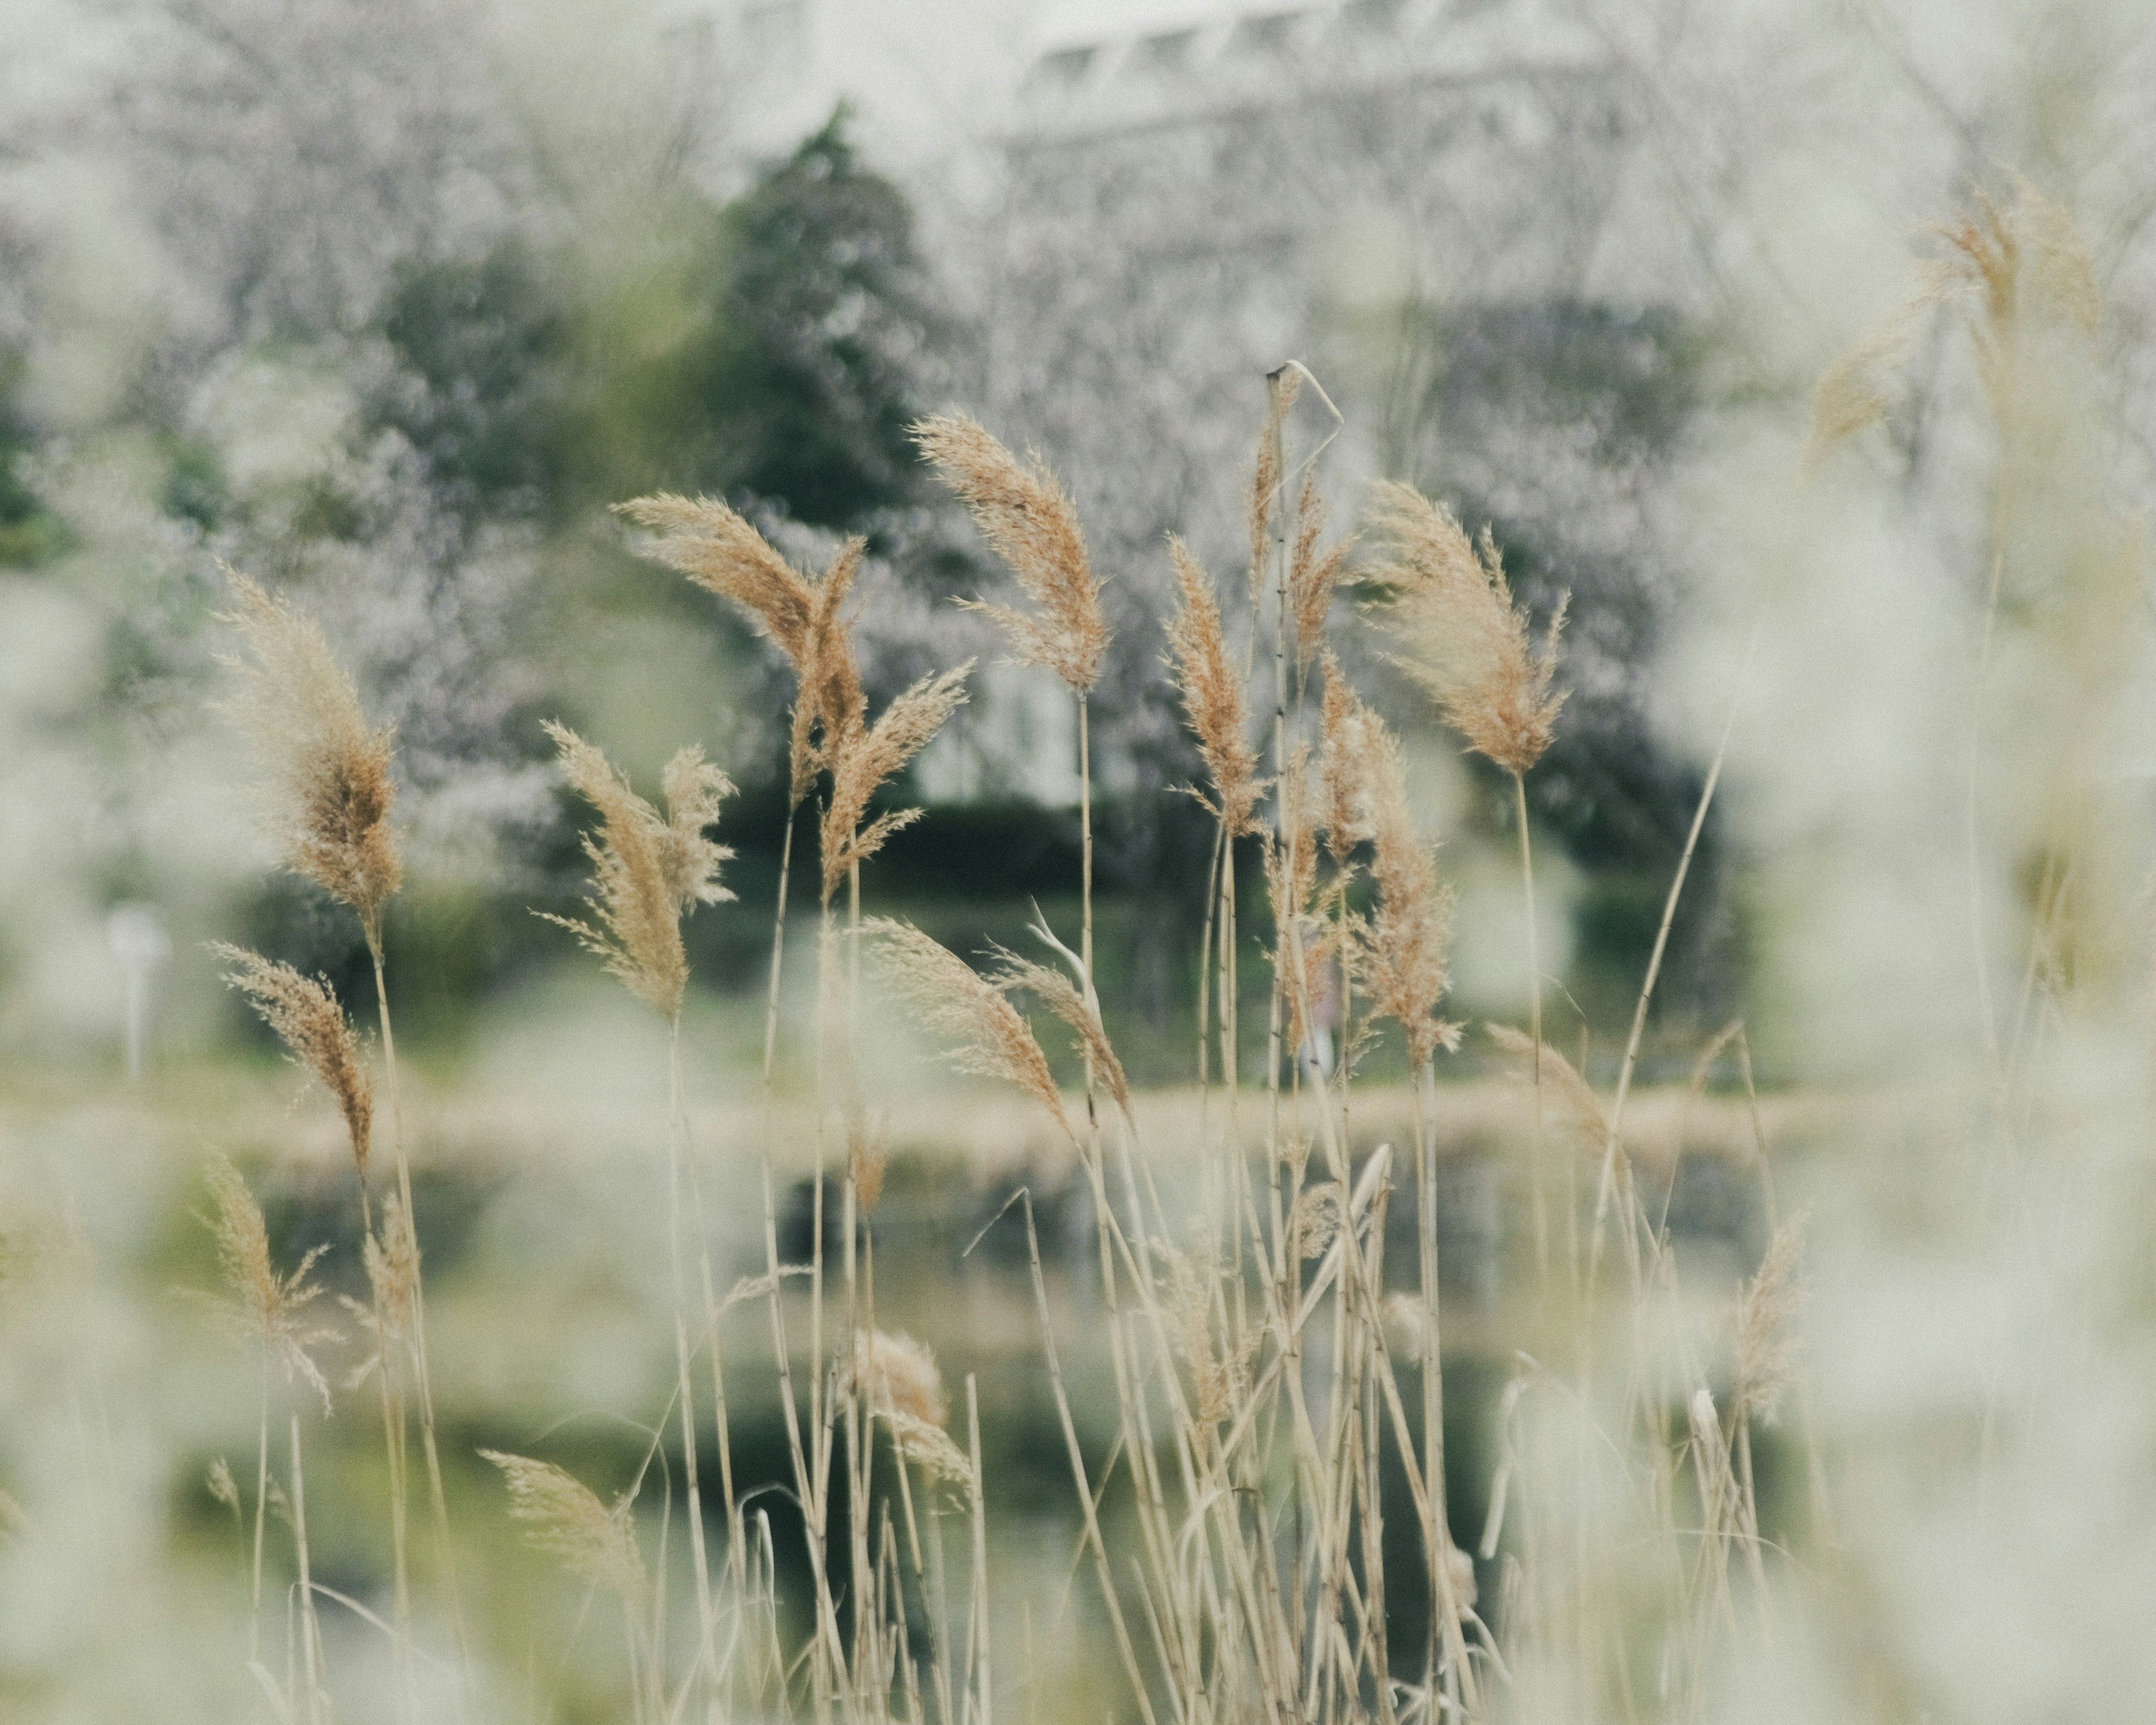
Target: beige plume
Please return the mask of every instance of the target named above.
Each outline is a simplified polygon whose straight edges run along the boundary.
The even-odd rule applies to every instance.
[[[569,929],[633,991],[670,1019],[680,1011],[688,974],[679,920],[698,904],[720,903],[732,896],[718,884],[717,866],[733,853],[703,836],[732,785],[694,748],[679,752],[663,773],[669,811],[665,818],[636,793],[598,749],[563,726],[550,721],[545,728],[557,745],[565,777],[602,815],[600,833],[582,839],[593,870],[592,901],[598,924],[541,912],[545,919]]]
[[[1242,679],[1234,668],[1224,640],[1218,599],[1212,582],[1178,536],[1170,536],[1168,546],[1179,588],[1180,607],[1168,631],[1187,720],[1214,784],[1215,811],[1232,835],[1257,830],[1252,814],[1261,788],[1256,776],[1257,757],[1248,739],[1248,720]]]
[[[1550,691],[1567,605],[1560,602],[1539,651],[1530,649],[1527,613],[1514,605],[1499,555],[1486,530],[1477,547],[1450,512],[1402,483],[1382,482],[1376,490],[1375,521],[1389,544],[1390,556],[1378,574],[1395,589],[1383,619],[1402,649],[1394,661],[1435,698],[1444,717],[1471,745],[1510,772],[1524,775],[1548,749],[1567,694]]]
[[[256,1012],[279,1037],[294,1062],[311,1074],[336,1102],[346,1125],[356,1164],[362,1181],[367,1174],[373,1107],[371,1084],[352,1027],[326,978],[310,978],[290,966],[269,960],[250,951],[220,942],[209,949],[232,967],[223,980],[247,997]]]
[[[1009,634],[1021,662],[1040,665],[1055,673],[1074,692],[1083,695],[1096,682],[1109,638],[1101,605],[1101,584],[1091,569],[1075,507],[1049,468],[1036,457],[1026,465],[977,422],[962,415],[925,418],[912,428],[916,439],[946,482],[967,505],[977,524],[1039,611],[1036,616],[980,602],[968,605],[993,619]]]
[[[357,912],[371,948],[379,949],[382,908],[402,883],[403,860],[388,819],[393,800],[393,734],[390,728],[369,729],[352,683],[337,663],[317,623],[240,574],[225,570],[239,608],[219,619],[237,629],[250,656],[225,661],[242,679],[242,691],[228,709],[267,763],[277,795],[270,822],[292,870],[307,875]]]

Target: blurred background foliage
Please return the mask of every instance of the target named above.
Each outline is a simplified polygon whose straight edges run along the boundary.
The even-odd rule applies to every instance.
[[[1107,15],[1037,55],[950,53],[947,88],[998,92],[964,123],[880,112],[773,105],[770,90],[813,87],[711,8],[612,20],[572,7],[506,35],[484,6],[146,0],[115,10],[110,34],[22,32],[0,203],[0,570],[21,670],[5,701],[20,838],[0,862],[0,1046],[22,1055],[110,1057],[123,986],[105,931],[116,904],[149,903],[172,932],[158,1034],[175,1052],[236,1033],[240,1014],[212,999],[197,942],[233,927],[340,976],[353,962],[249,846],[241,751],[213,716],[223,562],[291,592],[322,616],[375,711],[398,725],[416,908],[444,1027],[566,953],[524,910],[572,896],[578,858],[536,721],[556,716],[592,732],[644,785],[679,743],[700,740],[744,788],[725,823],[750,903],[775,872],[787,681],[766,648],[705,594],[639,560],[608,505],[659,488],[726,497],[806,562],[866,536],[860,642],[873,698],[975,655],[974,703],[898,793],[937,808],[891,849],[875,886],[973,942],[1067,896],[1075,831],[1069,715],[996,664],[994,642],[950,603],[1005,579],[916,459],[906,429],[922,412],[960,407],[1054,462],[1081,502],[1117,633],[1095,705],[1110,1012],[1158,1033],[1187,1014],[1203,907],[1203,836],[1174,790],[1198,770],[1160,660],[1170,529],[1232,583],[1263,372],[1302,353],[1343,410],[1322,479],[1343,530],[1370,476],[1407,477],[1491,531],[1537,620],[1569,595],[1564,724],[1528,791],[1552,872],[1543,951],[1596,1049],[1621,1024],[1704,778],[1703,725],[1671,655],[1722,616],[1714,563],[1681,501],[1753,412],[1800,413],[1828,326],[1787,326],[1789,214],[1770,123],[1854,50],[1787,20],[1760,36],[1684,17],[1502,7],[1410,29],[1409,8],[1297,13],[1308,55],[1269,59],[1225,28],[1124,43]],[[1408,738],[1419,803],[1465,896],[1456,989],[1468,1014],[1517,1009],[1522,982],[1472,931],[1515,918],[1505,786],[1443,739],[1355,611],[1377,595],[1353,583],[1333,631],[1351,672]],[[1722,813],[1704,831],[1655,1009],[1671,1045],[1753,1004],[1761,932]],[[1910,494],[1955,484],[1954,449],[1921,433],[1946,382],[1933,367],[1894,424]],[[727,993],[757,982],[742,916],[700,918],[699,986]],[[1337,429],[1307,398],[1291,434],[1306,451]],[[1150,1034],[1161,1077],[1181,1070],[1183,1038]],[[2041,137],[2025,154],[2065,175],[2075,159]],[[2017,139],[2008,103],[1981,124]]]

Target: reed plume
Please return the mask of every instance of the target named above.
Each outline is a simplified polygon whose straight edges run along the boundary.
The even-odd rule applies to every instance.
[[[323,1291],[308,1277],[326,1246],[311,1247],[290,1272],[280,1275],[274,1266],[262,1213],[246,1183],[229,1159],[219,1154],[212,1158],[205,1174],[216,1209],[208,1223],[215,1240],[220,1272],[230,1297],[218,1307],[231,1327],[259,1338],[267,1358],[280,1366],[289,1381],[306,1383],[321,1395],[326,1414],[330,1405],[329,1385],[310,1351],[334,1332],[311,1321],[307,1312]]]
[[[865,555],[866,541],[856,536],[844,542],[820,578],[798,572],[746,518],[719,500],[657,494],[614,506],[615,511],[659,536],[644,553],[737,607],[752,626],[776,644],[797,673],[798,692],[791,727],[789,769],[792,804],[797,809],[848,737],[861,727],[865,704],[843,608]]]
[[[382,1344],[410,1336],[415,1325],[421,1276],[421,1251],[400,1194],[393,1190],[384,1202],[380,1230],[367,1237],[363,1245],[363,1260],[374,1302],[365,1316],[379,1325]]]
[[[1403,649],[1394,660],[1435,698],[1445,719],[1478,751],[1514,775],[1525,775],[1546,752],[1568,693],[1550,691],[1567,604],[1560,601],[1538,651],[1530,647],[1527,612],[1515,606],[1498,552],[1488,531],[1473,544],[1453,514],[1404,484],[1387,481],[1377,487],[1375,524],[1389,542],[1390,556],[1377,573],[1395,590],[1384,619]]]
[[[1798,1299],[1797,1271],[1801,1252],[1801,1230],[1794,1220],[1777,1229],[1757,1272],[1741,1288],[1736,1305],[1732,1357],[1732,1420],[1755,1418],[1771,1424],[1781,1398],[1795,1377],[1800,1349],[1791,1331]]]
[[[919,809],[885,812],[863,827],[869,803],[876,791],[913,758],[968,696],[963,685],[973,665],[968,665],[936,676],[923,678],[891,702],[872,727],[856,731],[841,744],[832,763],[832,793],[822,816],[823,900],[827,906],[851,870],[875,853],[888,838],[920,817]]]
[[[1297,678],[1306,677],[1312,661],[1323,647],[1326,625],[1334,594],[1358,542],[1358,536],[1350,535],[1320,550],[1327,513],[1312,475],[1303,482],[1296,506],[1297,533],[1291,551],[1288,573],[1288,602],[1296,644]]]
[[[998,962],[987,980],[1006,994],[1016,989],[1029,992],[1072,1032],[1092,1070],[1127,1117],[1131,1110],[1129,1084],[1124,1069],[1107,1036],[1096,1007],[1066,974],[992,945],[991,954]]]
[[[484,1448],[478,1453],[501,1470],[511,1497],[510,1517],[528,1525],[526,1538],[529,1545],[557,1558],[572,1575],[634,1603],[642,1599],[648,1584],[637,1546],[631,1512],[632,1497],[625,1492],[610,1509],[592,1491],[561,1468],[544,1461]]]
[[[948,1418],[948,1406],[939,1368],[930,1348],[907,1335],[875,1330],[859,1333],[848,1378],[848,1386],[878,1411],[896,1410],[939,1425]]]
[[[1006,1081],[1043,1104],[1068,1133],[1070,1127],[1047,1060],[1026,1021],[998,987],[934,939],[907,923],[874,917],[862,926],[875,937],[879,967],[888,984],[916,1009],[928,1025],[955,1043],[946,1056],[957,1070]]]
[[[1407,798],[1404,769],[1397,743],[1373,714],[1366,716],[1363,803],[1375,844],[1371,870],[1379,903],[1359,932],[1358,971],[1377,1015],[1395,1019],[1405,1034],[1412,1063],[1419,1068],[1440,1047],[1457,1048],[1460,1027],[1434,1016],[1448,983],[1447,962],[1455,895],[1439,882],[1433,850],[1415,829]]]
[[[947,1434],[948,1406],[938,1366],[929,1348],[908,1336],[875,1330],[859,1332],[841,1389],[858,1396],[890,1426],[901,1454],[935,1479],[963,1485],[973,1478],[970,1461]]]
[[[718,866],[733,853],[703,836],[733,786],[693,747],[678,752],[664,771],[665,817],[638,795],[599,750],[562,725],[550,721],[544,727],[556,745],[567,782],[601,814],[600,835],[583,834],[583,847],[593,868],[591,899],[598,923],[538,913],[570,931],[635,993],[670,1019],[680,1013],[688,974],[679,922],[699,904],[722,903],[733,896],[717,880]]]
[[[2013,418],[2015,367],[2024,335],[2030,328],[2066,327],[2092,334],[2098,321],[2101,300],[2090,252],[2070,213],[2025,183],[2007,208],[1979,190],[1973,211],[1931,233],[1946,246],[1945,255],[1925,262],[1908,296],[1826,367],[1815,387],[1805,465],[1814,469],[1839,446],[1886,415],[1898,373],[1907,366],[1928,314],[1941,305],[1974,305],[1969,320],[1979,372],[1995,415],[2004,423]]]
[[[1338,870],[1348,869],[1356,845],[1373,836],[1364,805],[1363,793],[1374,720],[1342,673],[1329,648],[1321,656],[1325,684],[1321,711],[1322,759],[1317,817],[1326,835],[1327,848]]]
[[[1262,788],[1256,776],[1257,756],[1248,739],[1248,717],[1242,679],[1234,668],[1225,644],[1218,600],[1211,581],[1178,536],[1170,535],[1168,545],[1180,594],[1180,607],[1168,629],[1173,670],[1188,723],[1213,781],[1216,801],[1209,803],[1231,836],[1258,830],[1252,814]]]
[[[1020,588],[1039,609],[1037,616],[978,601],[966,604],[1004,628],[1012,640],[1019,662],[1043,665],[1081,696],[1096,683],[1109,639],[1101,603],[1101,583],[1091,571],[1074,505],[1048,467],[1036,456],[1026,465],[977,422],[963,415],[921,419],[912,429],[914,438],[946,482],[967,506],[979,529],[1010,569]]]
[[[382,908],[402,885],[403,860],[388,819],[394,799],[393,729],[369,729],[355,689],[331,651],[318,624],[240,574],[225,570],[239,608],[219,618],[238,631],[251,657],[223,661],[241,676],[241,691],[226,709],[257,747],[268,766],[277,799],[270,820],[290,869],[311,879],[357,912],[371,949],[379,951]]]
[[[1514,1065],[1520,1077],[1532,1086],[1538,1081],[1549,1090],[1549,1101],[1555,1102],[1559,1119],[1580,1149],[1599,1153],[1611,1132],[1609,1115],[1585,1079],[1558,1050],[1544,1042],[1538,1050],[1532,1036],[1512,1026],[1491,1022],[1484,1026],[1491,1040]]]
[[[358,1173],[363,1183],[367,1175],[374,1106],[371,1080],[361,1057],[357,1034],[326,978],[307,978],[291,967],[228,943],[217,942],[209,950],[234,968],[223,975],[227,984],[245,995],[256,1013],[279,1038],[293,1062],[311,1075],[336,1102],[346,1123]]]

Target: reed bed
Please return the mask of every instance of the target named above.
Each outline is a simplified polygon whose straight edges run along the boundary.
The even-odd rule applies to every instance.
[[[981,1158],[1035,1150],[1006,1170],[1081,1534],[1072,1567],[1102,1617],[1127,1717],[1148,1724],[1702,1718],[1727,1648],[1774,1618],[1798,1573],[1763,1515],[1756,1445],[1763,1423],[1784,1419],[1815,1530],[1831,1518],[1794,1340],[1803,1235],[1776,1208],[1769,1145],[1788,1106],[1758,1095],[1741,1023],[1703,1047],[1690,1094],[1641,1106],[1631,1095],[1642,1030],[1692,850],[1673,881],[1614,1093],[1604,1096],[1544,1036],[1541,964],[1529,935],[1529,1023],[1471,1026],[1446,1016],[1454,896],[1409,798],[1399,741],[1342,670],[1336,591],[1353,571],[1397,660],[1445,726],[1510,779],[1530,932],[1536,891],[1526,783],[1564,722],[1560,606],[1537,624],[1515,602],[1496,545],[1404,485],[1380,488],[1363,540],[1331,531],[1318,479],[1337,414],[1299,366],[1268,378],[1249,480],[1247,578],[1220,584],[1179,539],[1164,547],[1180,603],[1165,637],[1215,824],[1193,1087],[1175,1097],[1133,1096],[1102,1019],[1094,973],[1089,697],[1108,634],[1075,504],[1053,472],[963,417],[926,421],[917,435],[1027,603],[975,603],[1076,705],[1085,839],[1077,928],[1036,922],[1031,950],[965,955],[865,906],[879,848],[919,811],[888,806],[888,788],[964,700],[964,667],[922,680],[871,717],[849,634],[857,542],[819,574],[797,569],[725,504],[660,495],[622,505],[644,552],[740,611],[796,672],[788,821],[773,930],[761,1090],[723,1128],[760,1168],[761,1269],[722,1287],[711,1248],[711,1120],[691,1117],[684,1081],[685,916],[750,914],[721,883],[725,776],[689,747],[664,769],[662,809],[581,737],[552,726],[564,778],[594,811],[588,913],[558,921],[646,1008],[668,1053],[666,1212],[649,1223],[670,1269],[672,1400],[651,1414],[645,1467],[611,1499],[544,1456],[489,1450],[508,1516],[587,1598],[619,1612],[625,1719],[784,1718],[978,1725],[1012,1714],[1018,1648],[993,1644],[980,1393],[878,1313],[875,1250],[894,1129],[863,1092],[859,1029],[870,998],[906,1001],[956,1068],[1009,1086]],[[337,1106],[359,1194],[370,1300],[350,1309],[374,1345],[357,1384],[331,1385],[310,1352],[326,1317],[305,1259],[280,1269],[245,1183],[225,1161],[208,1174],[230,1312],[260,1353],[259,1441],[252,1473],[211,1481],[248,1533],[253,1580],[249,1668],[275,1717],[321,1721],[339,1712],[310,1563],[303,1453],[309,1414],[332,1395],[370,1394],[380,1411],[393,1563],[388,1617],[406,1717],[429,1712],[418,1667],[449,1660],[454,1717],[511,1715],[465,1641],[429,1369],[423,1272],[385,980],[382,909],[403,878],[391,822],[393,738],[369,725],[319,629],[235,575],[240,716],[259,742],[287,860],[357,916],[373,965],[384,1106],[351,1021],[327,983],[229,947],[230,978]],[[1492,1433],[1494,1471],[1466,1494],[1448,1448],[1440,1160],[1462,1129],[1512,1133],[1527,1122],[1532,1158],[1507,1181],[1532,1241],[1533,1348],[1516,1353]],[[1666,1217],[1676,1142],[1707,1123],[1775,1223],[1768,1250],[1704,1335],[1681,1286]],[[1055,1166],[1082,1188],[1112,1407],[1075,1408],[1026,1174]],[[783,1599],[769,1495],[743,1492],[731,1450],[727,1358],[748,1323],[767,1327],[790,1498],[806,1531],[806,1598]],[[1979,295],[1984,379],[2005,413],[2015,269],[2065,298],[2065,245],[2036,216],[1988,209],[1953,243]],[[793,842],[812,809],[814,1010],[804,1025],[782,1022]],[[1262,859],[1267,1022],[1241,1023],[1239,857]],[[1828,378],[1819,410],[1822,446],[1861,432],[1883,337]],[[782,1253],[778,1194],[805,1172],[815,1208],[805,1260]],[[816,1074],[812,1102],[776,1095],[775,1050],[801,1035]],[[1408,1086],[1367,1086],[1357,1061],[1380,1033],[1406,1050]],[[1502,1083],[1443,1086],[1440,1070],[1471,1041],[1507,1065]],[[263,1594],[273,1516],[298,1579],[287,1610]],[[408,1548],[415,1430],[434,1546]],[[2060,850],[2051,939],[2068,941],[2072,860]],[[450,1647],[422,1647],[415,1599],[454,1627]],[[1060,1088],[1044,1035],[1075,1050],[1082,1082]],[[1320,996],[1337,1003],[1340,1055],[1319,1045]],[[1720,777],[1715,759],[1691,831],[1696,843]]]

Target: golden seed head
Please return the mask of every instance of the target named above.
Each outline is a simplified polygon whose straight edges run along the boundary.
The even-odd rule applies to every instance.
[[[879,968],[887,983],[917,1010],[927,1024],[955,1043],[947,1056],[957,1070],[1004,1080],[1043,1103],[1066,1132],[1071,1130],[1050,1070],[1030,1027],[998,988],[941,944],[909,924],[875,917],[864,923],[864,931],[875,937]]]
[[[1460,1027],[1435,1017],[1435,1009],[1448,984],[1447,961],[1454,911],[1454,894],[1439,883],[1433,849],[1414,828],[1407,798],[1404,769],[1397,744],[1374,715],[1366,716],[1363,806],[1375,844],[1371,874],[1379,897],[1377,908],[1358,933],[1358,973],[1378,1016],[1395,1019],[1406,1035],[1412,1063],[1419,1067],[1440,1047],[1457,1048]]]
[[[1011,638],[1020,662],[1044,665],[1081,696],[1096,683],[1109,638],[1101,604],[1101,584],[1091,570],[1075,506],[1049,469],[1037,456],[1024,465],[979,424],[963,415],[925,418],[911,429],[924,454],[968,508],[976,523],[1038,610],[1036,616],[983,603],[968,605],[1000,624]]]
[[[820,579],[797,572],[746,518],[719,500],[660,494],[614,506],[617,512],[660,536],[644,553],[729,602],[779,648],[796,671],[798,687],[789,750],[792,806],[798,807],[820,771],[862,721],[864,699],[843,605],[865,554],[866,541],[858,536],[846,540]]]
[[[1377,488],[1376,524],[1390,542],[1391,556],[1378,573],[1396,589],[1384,619],[1403,649],[1394,661],[1435,698],[1445,719],[1465,737],[1470,746],[1510,772],[1524,775],[1540,758],[1553,740],[1554,721],[1568,696],[1550,691],[1567,605],[1560,601],[1539,650],[1530,649],[1527,614],[1516,605],[1491,535],[1473,544],[1453,514],[1402,483],[1383,482]]]
[[[1024,958],[999,947],[992,946],[991,952],[998,963],[987,980],[1005,993],[1021,989],[1030,993],[1072,1032],[1096,1076],[1127,1117],[1131,1110],[1129,1085],[1121,1062],[1107,1037],[1095,1005],[1070,978],[1063,973]]]
[[[1190,727],[1214,785],[1214,811],[1232,835],[1257,830],[1253,814],[1261,788],[1256,774],[1257,757],[1248,739],[1248,719],[1242,679],[1235,670],[1224,640],[1219,604],[1212,582],[1179,538],[1171,534],[1168,546],[1179,588],[1180,607],[1168,629],[1173,669]]]
[[[1801,1230],[1794,1220],[1777,1230],[1758,1271],[1743,1286],[1738,1298],[1734,1324],[1732,1419],[1753,1416],[1771,1423],[1782,1395],[1795,1378],[1799,1348],[1792,1331],[1798,1301],[1797,1270],[1801,1251]]]
[[[511,1496],[510,1517],[527,1525],[528,1544],[557,1558],[572,1574],[590,1584],[609,1589],[633,1604],[642,1600],[647,1584],[634,1533],[630,1498],[627,1493],[610,1509],[588,1488],[558,1466],[533,1459],[483,1448],[479,1453],[502,1471]]]
[[[1297,531],[1290,560],[1288,583],[1289,612],[1293,628],[1298,675],[1305,675],[1323,644],[1326,624],[1335,592],[1358,541],[1353,534],[1321,551],[1327,511],[1312,476],[1305,480],[1297,504]]]
[[[549,721],[545,729],[556,743],[567,779],[602,815],[598,836],[586,834],[582,843],[593,869],[591,897],[598,924],[547,915],[546,919],[570,929],[629,988],[670,1019],[680,1012],[688,976],[679,922],[697,905],[724,902],[733,896],[718,883],[717,869],[733,853],[704,837],[732,785],[718,768],[703,762],[700,749],[683,749],[670,762],[662,777],[668,807],[665,818],[635,793],[599,750],[564,726]]]
[[[256,1012],[277,1035],[295,1063],[313,1076],[337,1103],[346,1123],[359,1177],[365,1180],[370,1147],[373,1103],[369,1077],[361,1057],[357,1035],[326,978],[307,978],[290,966],[269,960],[253,952],[222,942],[212,945],[211,952],[233,967],[223,979],[246,996]]]
[[[338,665],[316,621],[270,595],[249,578],[227,570],[239,608],[220,618],[239,631],[249,657],[225,661],[241,676],[242,691],[228,709],[261,753],[276,792],[271,827],[285,848],[288,867],[312,879],[358,913],[371,946],[378,947],[382,908],[401,884],[403,865],[388,819],[394,798],[393,730],[368,728],[353,684]]]
[[[828,904],[853,867],[873,855],[891,835],[920,818],[920,809],[887,812],[862,826],[873,794],[914,757],[967,698],[963,683],[972,667],[970,661],[956,670],[921,680],[891,701],[872,727],[856,729],[840,741],[830,762],[833,787],[821,819],[822,900]]]
[[[327,1328],[311,1324],[304,1314],[323,1291],[307,1278],[326,1247],[311,1248],[291,1272],[280,1276],[273,1265],[263,1215],[244,1178],[228,1158],[213,1156],[205,1174],[217,1209],[209,1222],[217,1246],[220,1270],[231,1299],[221,1308],[232,1326],[255,1337],[290,1381],[305,1381],[320,1394],[326,1414],[330,1399],[327,1382],[312,1358],[310,1348],[331,1334]]]
[[[947,1404],[938,1366],[930,1348],[907,1335],[875,1330],[856,1333],[854,1358],[850,1368],[850,1387],[878,1412],[901,1412],[932,1425],[942,1425],[947,1418]]]
[[[1538,1077],[1548,1099],[1555,1104],[1553,1125],[1561,1133],[1570,1137],[1579,1152],[1600,1155],[1608,1142],[1610,1125],[1608,1115],[1584,1077],[1554,1048],[1545,1041],[1538,1051],[1531,1036],[1509,1025],[1491,1023],[1484,1027],[1491,1040],[1512,1063],[1522,1082],[1532,1085]]]

